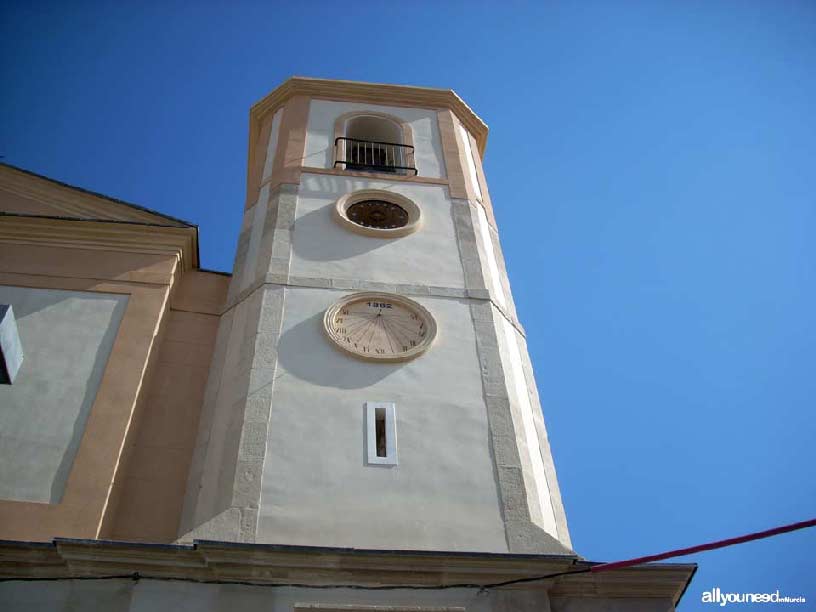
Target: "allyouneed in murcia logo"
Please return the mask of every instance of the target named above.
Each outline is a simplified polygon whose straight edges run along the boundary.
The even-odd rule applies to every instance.
[[[781,603],[785,604],[794,603],[806,603],[806,598],[803,596],[793,596],[781,595],[779,590],[772,593],[724,593],[719,587],[715,587],[709,591],[702,592],[702,603],[707,603],[716,604],[722,607],[734,603]]]

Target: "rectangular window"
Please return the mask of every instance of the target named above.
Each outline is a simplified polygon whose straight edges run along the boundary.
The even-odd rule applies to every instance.
[[[397,465],[396,425],[395,418],[395,402],[366,402],[366,440],[367,460],[368,464],[381,465]]]

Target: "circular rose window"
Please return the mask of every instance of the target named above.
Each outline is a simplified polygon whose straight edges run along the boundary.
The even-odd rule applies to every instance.
[[[335,217],[346,228],[366,235],[384,238],[402,236],[417,230],[421,220],[421,211],[414,202],[399,194],[377,190],[362,190],[341,197],[337,202],[335,208]]]

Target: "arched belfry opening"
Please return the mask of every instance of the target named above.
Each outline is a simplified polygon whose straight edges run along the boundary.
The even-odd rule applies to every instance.
[[[335,139],[336,158],[335,165],[351,171],[381,172],[395,174],[417,174],[414,159],[414,150],[410,137],[410,129],[395,118],[380,115],[358,114],[343,119],[339,135]]]
[[[398,144],[403,144],[403,140],[402,127],[394,121],[384,117],[365,115],[360,115],[347,120],[346,127],[346,137],[369,141],[373,141],[388,142]]]

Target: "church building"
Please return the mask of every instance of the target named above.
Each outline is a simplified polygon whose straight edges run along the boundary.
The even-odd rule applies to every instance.
[[[0,165],[0,607],[4,610],[157,610],[313,612],[498,612],[673,611],[695,571],[694,564],[654,564],[601,572],[573,549],[523,328],[515,310],[483,166],[488,127],[450,90],[292,77],[250,109],[247,188],[232,274],[202,270],[195,224],[6,165]]]

